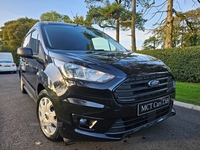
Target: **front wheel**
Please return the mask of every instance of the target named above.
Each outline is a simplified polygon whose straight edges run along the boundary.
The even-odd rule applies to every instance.
[[[46,90],[42,90],[39,95],[39,98],[37,104],[37,115],[40,126],[42,132],[45,136],[48,139],[52,141],[57,141],[61,139],[59,132],[59,124],[57,118],[56,112],[54,108],[53,104],[50,97],[49,97],[47,92]]]

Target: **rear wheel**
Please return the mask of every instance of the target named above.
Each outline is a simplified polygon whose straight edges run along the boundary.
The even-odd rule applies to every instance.
[[[39,98],[37,104],[37,113],[38,119],[42,133],[44,134],[46,138],[52,141],[57,141],[63,139],[60,137],[59,130],[59,124],[57,118],[56,112],[54,108],[53,104],[50,97],[49,97],[47,92],[45,91],[47,90],[42,90],[39,95]]]
[[[20,88],[22,93],[25,94],[27,93],[25,89],[24,88],[24,84],[22,78],[22,76],[20,76]]]

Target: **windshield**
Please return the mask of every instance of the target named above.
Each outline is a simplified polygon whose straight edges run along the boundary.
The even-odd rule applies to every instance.
[[[44,33],[46,38],[46,42],[48,46],[52,49],[69,50],[89,50],[116,51],[120,51],[124,52],[127,51],[126,49],[110,37],[104,33],[98,30],[81,26],[75,25],[74,26],[70,25],[49,25],[44,27]]]

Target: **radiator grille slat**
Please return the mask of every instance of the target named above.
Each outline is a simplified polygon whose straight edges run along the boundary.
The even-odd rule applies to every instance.
[[[173,80],[171,74],[170,76],[168,72],[162,72],[158,73],[150,74],[145,75],[132,77],[127,79],[120,85],[114,90],[114,92],[116,99],[119,103],[131,103],[143,101],[156,98],[167,94],[168,93],[172,90],[173,90]],[[157,86],[153,87],[154,86],[149,86],[149,82],[153,80],[155,80],[159,81],[159,84]]]

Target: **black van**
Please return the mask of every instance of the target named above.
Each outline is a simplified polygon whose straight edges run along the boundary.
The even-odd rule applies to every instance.
[[[37,115],[41,130],[48,139],[55,141],[61,138],[73,140],[119,140],[139,130],[153,125],[166,119],[171,116],[175,115],[175,111],[173,107],[173,100],[175,96],[175,82],[170,70],[162,61],[154,57],[133,53],[127,50],[106,34],[96,29],[73,24],[46,22],[37,22],[30,30],[24,39],[22,47],[18,48],[17,52],[19,56],[23,58],[21,66],[25,66],[23,70],[21,69],[19,73],[22,93],[28,93],[37,103]]]

